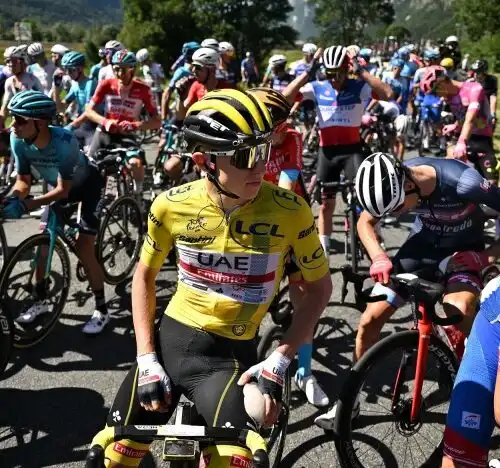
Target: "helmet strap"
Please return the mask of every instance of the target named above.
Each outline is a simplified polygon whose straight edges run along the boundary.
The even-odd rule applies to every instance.
[[[36,132],[33,138],[25,138],[24,141],[31,145],[35,142],[40,134],[40,128],[38,124],[38,122],[35,118],[34,123],[34,124]]]
[[[215,156],[212,156],[211,163],[210,165],[205,163],[205,167],[208,180],[214,185],[219,193],[233,199],[239,199],[239,197],[233,193],[226,190],[223,187],[216,175],[215,160]]]

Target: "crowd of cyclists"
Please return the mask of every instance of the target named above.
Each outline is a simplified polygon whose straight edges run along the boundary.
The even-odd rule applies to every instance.
[[[445,314],[459,313],[463,318],[453,332],[468,339],[452,395],[444,438],[442,467],[485,466],[495,421],[500,424],[500,386],[496,387],[500,344],[497,328],[500,278],[482,285],[481,272],[500,256],[500,244],[486,245],[484,208],[500,213],[500,193],[493,138],[496,121],[497,82],[485,59],[462,60],[457,37],[451,36],[439,47],[421,50],[409,43],[383,58],[367,47],[334,45],[323,49],[309,42],[302,47],[303,59],[289,64],[285,55],[272,55],[262,78],[250,51],[238,66],[232,44],[212,38],[185,43],[164,90],[165,72],[145,48],[133,53],[117,40],[108,41],[99,52],[101,61],[90,68],[83,54],[56,43],[48,60],[42,43],[12,46],[4,50],[5,66],[0,74],[0,127],[11,120],[9,145],[14,168],[1,176],[15,179],[0,213],[3,218],[17,219],[26,214],[39,215],[44,230],[52,203],[80,202],[81,212],[77,250],[95,299],[95,307],[82,332],[98,335],[109,323],[102,268],[93,252],[106,181],[97,168],[100,148],[121,144],[143,132],[159,131],[158,155],[171,150],[161,168],[168,183],[149,208],[146,237],[132,283],[132,310],[138,359],[120,386],[106,424],[166,424],[182,394],[191,399],[207,425],[258,429],[279,419],[285,372],[297,355],[295,384],[315,407],[328,407],[331,403],[312,372],[315,325],[333,293],[328,260],[339,182],[354,184],[360,212],[356,233],[371,261],[369,272],[375,283],[372,294],[387,299],[368,304],[360,319],[354,348],[353,365],[379,340],[383,326],[407,298],[390,279],[390,274],[415,273],[435,282],[441,261],[450,256],[442,302]],[[286,276],[293,310],[292,322],[276,350],[258,363],[255,340],[261,322]],[[155,332],[155,281],[169,252],[175,248],[179,284]],[[377,225],[410,211],[417,214],[411,234],[392,258],[387,255]],[[150,447],[145,441],[123,440],[107,447],[108,467],[137,466]],[[33,304],[14,320],[25,325],[50,312],[46,277],[37,269]],[[147,160],[140,155],[127,159],[136,199],[144,206]],[[250,466],[250,453],[237,454],[240,465],[230,464],[236,455],[213,446],[203,453],[204,466]],[[242,387],[254,379],[264,396],[261,422],[247,414]],[[316,160],[316,200],[303,179],[303,153]],[[332,431],[337,404],[315,419],[316,426]],[[42,196],[29,197],[34,169],[47,185]],[[179,187],[186,157],[194,162],[195,180]],[[422,157],[404,161],[405,149],[414,147],[418,136]],[[378,121],[384,122],[388,136],[366,131]],[[320,204],[316,222],[310,208],[313,202]],[[311,147],[311,133],[317,136],[317,148]],[[442,117],[447,112],[454,117],[448,124]],[[351,417],[359,415],[359,401]],[[180,136],[172,144],[173,131]]]

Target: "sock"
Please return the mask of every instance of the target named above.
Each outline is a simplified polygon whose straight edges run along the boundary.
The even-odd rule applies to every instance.
[[[143,181],[134,179],[133,181],[134,193],[137,194],[141,194],[143,190]]]
[[[38,299],[43,300],[46,298],[47,294],[47,280],[43,279],[43,280],[35,284],[35,292]]]
[[[298,353],[298,366],[297,373],[301,378],[311,375],[311,371],[312,355],[313,347],[312,343],[305,343],[299,348]]]
[[[328,235],[319,235],[320,242],[324,250],[327,257],[329,256],[330,238],[330,236]]]
[[[97,310],[103,314],[107,314],[108,313],[106,304],[105,297],[104,289],[100,290],[93,291],[95,302],[95,309]]]

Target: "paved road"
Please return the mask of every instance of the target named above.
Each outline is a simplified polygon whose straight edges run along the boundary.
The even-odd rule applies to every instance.
[[[130,281],[118,287],[107,287],[106,292],[114,320],[102,335],[94,337],[85,336],[80,331],[93,307],[93,299],[73,276],[69,300],[61,320],[48,338],[33,349],[15,352],[10,366],[0,384],[0,467],[79,467],[93,434],[101,428],[113,398],[135,355],[130,308]],[[340,274],[333,273],[334,291],[329,306],[321,319],[317,334],[313,368],[318,378],[333,402],[336,398],[349,368],[360,312],[353,307],[351,294],[345,305],[340,305]],[[313,425],[313,420],[321,411],[307,404],[301,394],[294,390],[292,397],[292,410],[283,467],[332,467],[339,466],[333,442],[320,430]],[[443,427],[429,422],[429,433],[415,442],[399,436],[390,425],[384,424],[358,438],[366,444],[363,450],[378,447],[366,456],[366,466],[396,466],[390,458],[381,459],[379,455],[386,449],[408,453],[406,466],[419,466],[417,462],[419,450],[427,451],[439,438]],[[37,230],[38,221],[28,218],[5,225],[10,248]],[[166,267],[161,273],[157,289],[159,307],[164,307],[175,288],[175,272]],[[383,234],[388,251],[393,253],[401,244],[407,234],[409,224],[405,223],[399,227],[383,227]],[[408,308],[402,308],[384,329],[384,333],[406,328],[410,314]],[[332,249],[343,253],[343,218],[336,215]],[[346,261],[342,254],[332,254],[330,258],[331,267],[337,267]],[[157,456],[161,448],[160,444],[155,444],[153,451]],[[8,430],[9,425],[17,430],[17,438]],[[499,447],[498,435],[494,440],[494,446]],[[443,413],[447,409],[440,408],[437,412]],[[383,406],[380,398],[377,404]]]

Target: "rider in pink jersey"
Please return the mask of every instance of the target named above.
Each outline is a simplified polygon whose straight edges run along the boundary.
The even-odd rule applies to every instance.
[[[465,162],[470,161],[483,177],[493,182],[497,181],[496,161],[494,152],[492,139],[493,131],[492,118],[489,107],[483,88],[479,83],[471,82],[460,82],[452,80],[448,77],[444,68],[439,66],[430,66],[424,75],[420,83],[420,88],[425,94],[433,93],[445,99],[449,104],[452,112],[457,119],[456,123],[443,127],[443,135],[458,135],[458,141],[454,146],[449,148],[448,156]]]

